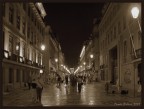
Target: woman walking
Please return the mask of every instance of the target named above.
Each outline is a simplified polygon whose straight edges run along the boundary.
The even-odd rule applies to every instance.
[[[80,75],[77,80],[78,86],[78,92],[81,93],[81,89],[83,84],[82,77]]]
[[[41,102],[42,92],[44,84],[43,83],[41,79],[39,78],[41,77],[38,77],[36,82],[37,84],[37,89],[36,87],[37,95],[37,101],[40,102]]]
[[[36,88],[37,86],[36,79],[33,79],[31,85],[32,87],[31,92],[32,96],[32,100],[33,102],[37,102],[37,95]]]

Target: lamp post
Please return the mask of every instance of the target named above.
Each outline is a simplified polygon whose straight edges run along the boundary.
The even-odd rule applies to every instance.
[[[140,31],[141,33],[142,29],[141,31],[141,26],[139,20],[138,21],[139,12],[139,8],[137,7],[133,7],[131,10],[132,17],[135,19],[137,19]]]
[[[138,7],[134,7],[131,9],[131,13],[134,20],[135,18],[137,20],[140,31],[141,34],[142,32],[140,23],[138,19],[139,13],[139,8]],[[135,96],[135,70],[134,72],[134,98]],[[135,51],[135,54],[137,57],[136,53]]]

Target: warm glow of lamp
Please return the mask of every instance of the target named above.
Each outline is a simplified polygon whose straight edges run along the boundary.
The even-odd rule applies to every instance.
[[[5,59],[6,58],[8,58],[8,52],[4,52]]]
[[[19,45],[16,45],[16,50],[19,50]]]
[[[132,16],[135,20],[137,18],[139,14],[139,10],[138,7],[133,7],[131,10]]]
[[[85,62],[82,64],[86,65],[86,62]]]
[[[45,50],[45,45],[43,43],[41,46],[41,50]]]
[[[91,53],[90,58],[93,58],[93,54],[92,55]]]
[[[23,57],[20,57],[20,62],[23,62]]]
[[[56,57],[55,62],[58,62],[58,59]]]
[[[40,73],[43,73],[43,70],[40,70]]]

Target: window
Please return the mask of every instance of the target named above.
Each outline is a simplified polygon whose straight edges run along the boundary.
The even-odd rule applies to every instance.
[[[29,59],[29,52],[30,52],[29,48],[27,48],[27,59]]]
[[[33,49],[33,57],[32,58],[35,63],[35,51]]]
[[[36,27],[37,24],[36,23],[36,17],[34,21]]]
[[[17,11],[17,27],[20,31],[20,14],[18,10]]]
[[[126,28],[126,17],[124,15],[123,20],[123,30],[127,29]]]
[[[19,55],[20,53],[20,43],[19,39],[17,39],[16,44],[16,54]]]
[[[35,42],[34,42],[36,46],[37,41],[37,37],[35,33]]]
[[[9,39],[9,49],[10,55],[9,53],[10,57],[13,51],[13,38],[10,34]]]
[[[126,58],[127,54],[127,41],[124,41],[124,58]]]
[[[109,33],[107,37],[108,37],[108,45],[110,41],[109,39]]]
[[[18,68],[16,71],[16,82],[20,82],[20,70]]]
[[[120,35],[121,29],[120,25],[121,27],[120,22],[120,20],[118,23],[118,32]]]
[[[34,16],[32,12],[31,15],[31,20],[34,21]]]
[[[30,7],[28,5],[28,15],[30,18]]]
[[[41,61],[41,57],[39,53],[38,55],[38,62],[40,65]]]
[[[26,12],[26,3],[23,3],[23,8]]]
[[[31,45],[33,42],[33,32],[31,32]]]
[[[23,83],[25,79],[24,70],[22,72],[22,81]]]
[[[2,7],[3,5],[3,16],[5,16],[5,3],[3,3]]]
[[[28,26],[27,34],[27,38],[30,39],[30,26]]]
[[[25,57],[26,47],[24,46],[26,46],[24,42],[23,41],[23,46],[22,51],[23,57]]]
[[[14,10],[13,5],[10,5],[9,8],[9,19],[10,23],[14,24],[13,23],[13,21],[14,17],[13,19],[14,15]]]
[[[113,39],[113,31],[111,29],[111,42]]]
[[[116,27],[114,27],[114,40],[116,37]]]
[[[24,35],[25,34],[25,30],[26,26],[25,28],[26,23],[25,22],[25,18],[23,17],[22,27],[22,31]]]
[[[13,73],[14,73],[12,68],[9,68],[9,83],[12,83],[13,81]]]

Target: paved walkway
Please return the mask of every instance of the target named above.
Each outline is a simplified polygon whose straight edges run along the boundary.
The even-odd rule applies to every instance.
[[[104,89],[104,84],[102,83],[98,83],[94,82],[96,83],[91,83],[84,85],[83,85],[81,93],[78,93],[76,88],[74,89],[71,87],[70,86],[66,88],[62,83],[61,88],[62,89],[57,88],[55,84],[48,85],[44,88],[42,96],[42,103],[33,103],[31,97],[31,90],[22,89],[13,93],[9,94],[3,96],[3,105],[6,106],[68,106],[79,105],[102,106],[118,106],[125,105],[132,106],[136,106],[140,105],[141,99],[140,97],[135,97],[135,98],[122,95],[118,94],[106,94],[105,90]]]

